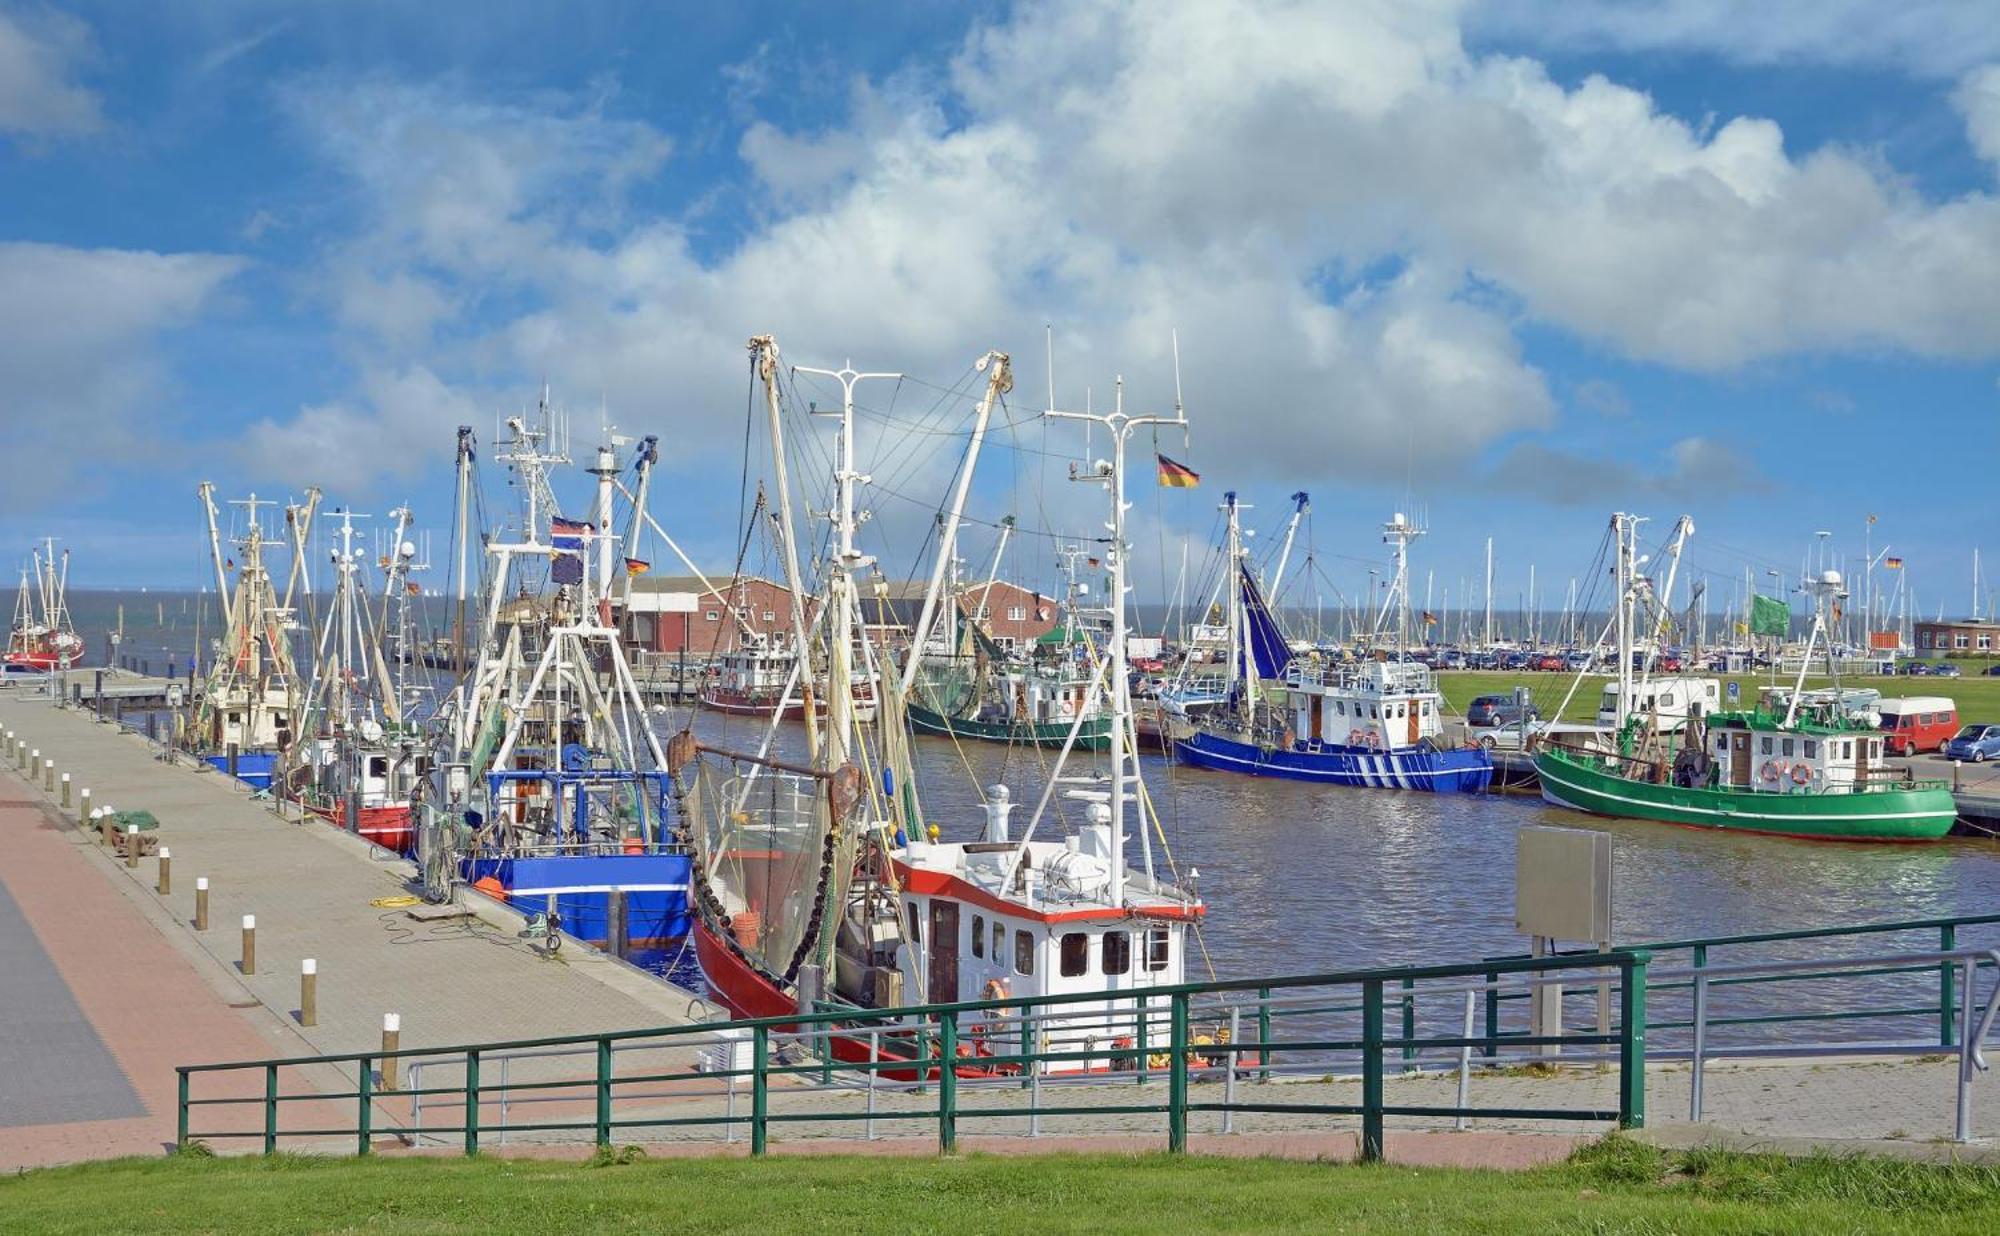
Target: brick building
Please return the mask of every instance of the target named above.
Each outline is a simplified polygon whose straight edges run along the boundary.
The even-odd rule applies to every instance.
[[[1935,622],[1918,621],[1914,625],[1915,648],[1919,655],[1964,653],[1971,654],[1992,654],[2000,651],[2000,621],[1965,619]]]

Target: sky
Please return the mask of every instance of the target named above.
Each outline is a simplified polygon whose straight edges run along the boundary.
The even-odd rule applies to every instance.
[[[549,386],[581,436],[652,433],[663,443],[653,512],[707,569],[727,569],[737,540],[751,334],[775,333],[789,363],[907,373],[862,395],[874,428],[863,453],[900,480],[876,527],[905,574],[949,477],[949,450],[898,465],[897,416],[970,412],[973,360],[993,348],[1013,355],[1006,462],[986,465],[972,505],[979,518],[1092,532],[1101,514],[1043,475],[1086,453],[1074,430],[1031,420],[1041,407],[1109,403],[1120,377],[1128,409],[1171,411],[1178,379],[1189,425],[1156,445],[1202,474],[1200,490],[1134,493],[1141,594],[1170,590],[1182,539],[1205,545],[1223,491],[1241,492],[1268,545],[1296,490],[1312,494],[1308,535],[1323,578],[1353,592],[1383,557],[1377,525],[1402,509],[1428,526],[1414,563],[1440,606],[1478,588],[1491,536],[1500,603],[1523,595],[1533,565],[1546,609],[1588,570],[1612,509],[1696,520],[1685,563],[1718,606],[1745,573],[1797,572],[1823,530],[1839,563],[1887,550],[1923,612],[1972,608],[1972,553],[1995,524],[2000,322],[2000,26],[1985,3],[1823,0],[1191,2],[862,3],[762,6],[203,2],[0,3],[0,547],[58,536],[80,585],[193,585],[204,577],[198,482],[278,498],[317,484],[333,503],[379,513],[405,501],[443,543],[455,426],[481,434]],[[801,395],[832,405],[837,387],[800,377]]]

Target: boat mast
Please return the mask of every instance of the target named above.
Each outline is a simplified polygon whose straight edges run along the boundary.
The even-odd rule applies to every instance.
[[[814,697],[814,680],[809,633],[805,617],[805,595],[796,549],[795,527],[788,478],[778,386],[778,349],[773,335],[752,336],[748,345],[765,389],[769,426],[772,437],[774,484],[778,492],[780,520],[779,530],[790,597],[790,607],[809,755],[818,764],[820,740]]]
[[[827,767],[838,768],[848,760],[853,726],[853,647],[857,618],[853,575],[872,560],[855,547],[855,490],[871,479],[856,470],[854,454],[854,387],[865,380],[902,379],[899,373],[863,373],[852,370],[851,361],[837,371],[797,366],[794,371],[830,377],[841,383],[843,389],[834,511],[835,550],[830,568],[829,597],[833,609],[829,630],[830,649],[829,714]]]
[[[1398,511],[1383,527],[1382,540],[1391,546],[1394,570],[1389,596],[1385,598],[1382,613],[1376,622],[1378,633],[1393,604],[1396,615],[1396,649],[1399,660],[1406,655],[1409,601],[1407,556],[1409,543],[1424,534]]]
[[[1623,513],[1613,513],[1613,528],[1616,541],[1615,576],[1618,673],[1618,691],[1614,719],[1614,734],[1622,734],[1629,717],[1633,682],[1631,660],[1632,644],[1633,542],[1636,526],[1636,517]]]
[[[467,604],[471,467],[475,457],[475,440],[472,426],[460,425],[457,432],[456,474],[457,548],[455,595],[455,617],[452,641],[452,657],[455,672],[462,675],[468,667],[466,655],[466,608]]]
[[[1248,677],[1244,672],[1244,646],[1242,625],[1240,576],[1243,552],[1241,541],[1239,505],[1235,491],[1227,491],[1224,496],[1227,525],[1225,546],[1226,566],[1223,576],[1229,590],[1226,617],[1229,663],[1225,681],[1228,697],[1234,698],[1237,687]]]
[[[1126,744],[1132,709],[1129,678],[1125,517],[1128,506],[1125,496],[1125,463],[1128,439],[1134,430],[1147,426],[1187,424],[1177,404],[1175,417],[1144,416],[1128,417],[1122,409],[1122,377],[1113,413],[1106,415],[1049,411],[1050,418],[1079,420],[1104,425],[1114,450],[1110,464],[1098,464],[1090,478],[1106,485],[1110,493],[1109,600],[1112,625],[1108,667],[1113,715],[1109,733],[1111,866],[1112,872],[1110,903],[1115,910],[1124,908],[1127,874],[1124,856],[1125,807],[1137,772]],[[1141,838],[1150,864],[1150,841],[1141,820]],[[1234,498],[1230,495],[1233,531]]]
[[[1299,491],[1290,496],[1296,508],[1289,520],[1279,558],[1269,587],[1267,600],[1272,604],[1276,605],[1297,530],[1302,517],[1310,512],[1309,495],[1304,491]]]
[[[226,626],[229,618],[230,594],[220,541],[216,505],[213,498],[215,487],[213,483],[205,481],[198,486],[198,494],[205,508],[211,547],[212,562],[218,585],[217,595],[222,617]]]
[[[958,481],[939,539],[939,544],[898,689],[898,695],[907,695],[913,686],[922,653],[938,611],[945,575],[953,558],[963,511],[994,403],[1013,388],[1009,354],[991,349],[975,363],[975,370],[988,373],[987,389],[977,408],[965,458],[960,467]],[[997,574],[1000,556],[1013,525],[1011,516],[1003,522],[1000,548],[996,550],[993,569]]]

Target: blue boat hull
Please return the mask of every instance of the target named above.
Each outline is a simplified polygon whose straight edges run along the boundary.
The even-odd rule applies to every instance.
[[[625,892],[628,946],[635,951],[664,950],[684,940],[691,929],[688,895],[692,859],[686,854],[574,855],[513,858],[474,858],[467,861],[465,876],[470,883],[491,877],[506,891],[508,902],[525,913],[544,913],[552,896],[567,934],[602,947],[610,941],[610,893],[616,889]]]
[[[245,751],[239,753],[236,759],[238,780],[257,789],[268,789],[272,784],[278,764],[278,757],[275,752],[263,751]],[[225,754],[211,754],[203,757],[207,763],[218,771],[227,773],[229,769],[229,757]]]
[[[1440,792],[1481,792],[1487,789],[1494,771],[1489,754],[1481,749],[1426,749],[1415,747],[1388,750],[1317,743],[1285,749],[1266,749],[1202,730],[1175,742],[1175,756],[1188,765],[1231,772],[1330,784]]]

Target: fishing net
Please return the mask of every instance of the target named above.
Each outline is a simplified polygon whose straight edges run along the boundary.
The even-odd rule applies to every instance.
[[[859,795],[859,775],[850,765],[826,774],[732,753],[704,750],[684,733],[670,743],[668,755],[684,824],[696,860],[693,881],[699,910],[711,931],[768,975],[788,984],[820,950],[827,906],[839,904],[846,881],[838,876],[852,867],[852,843],[841,824]]]

